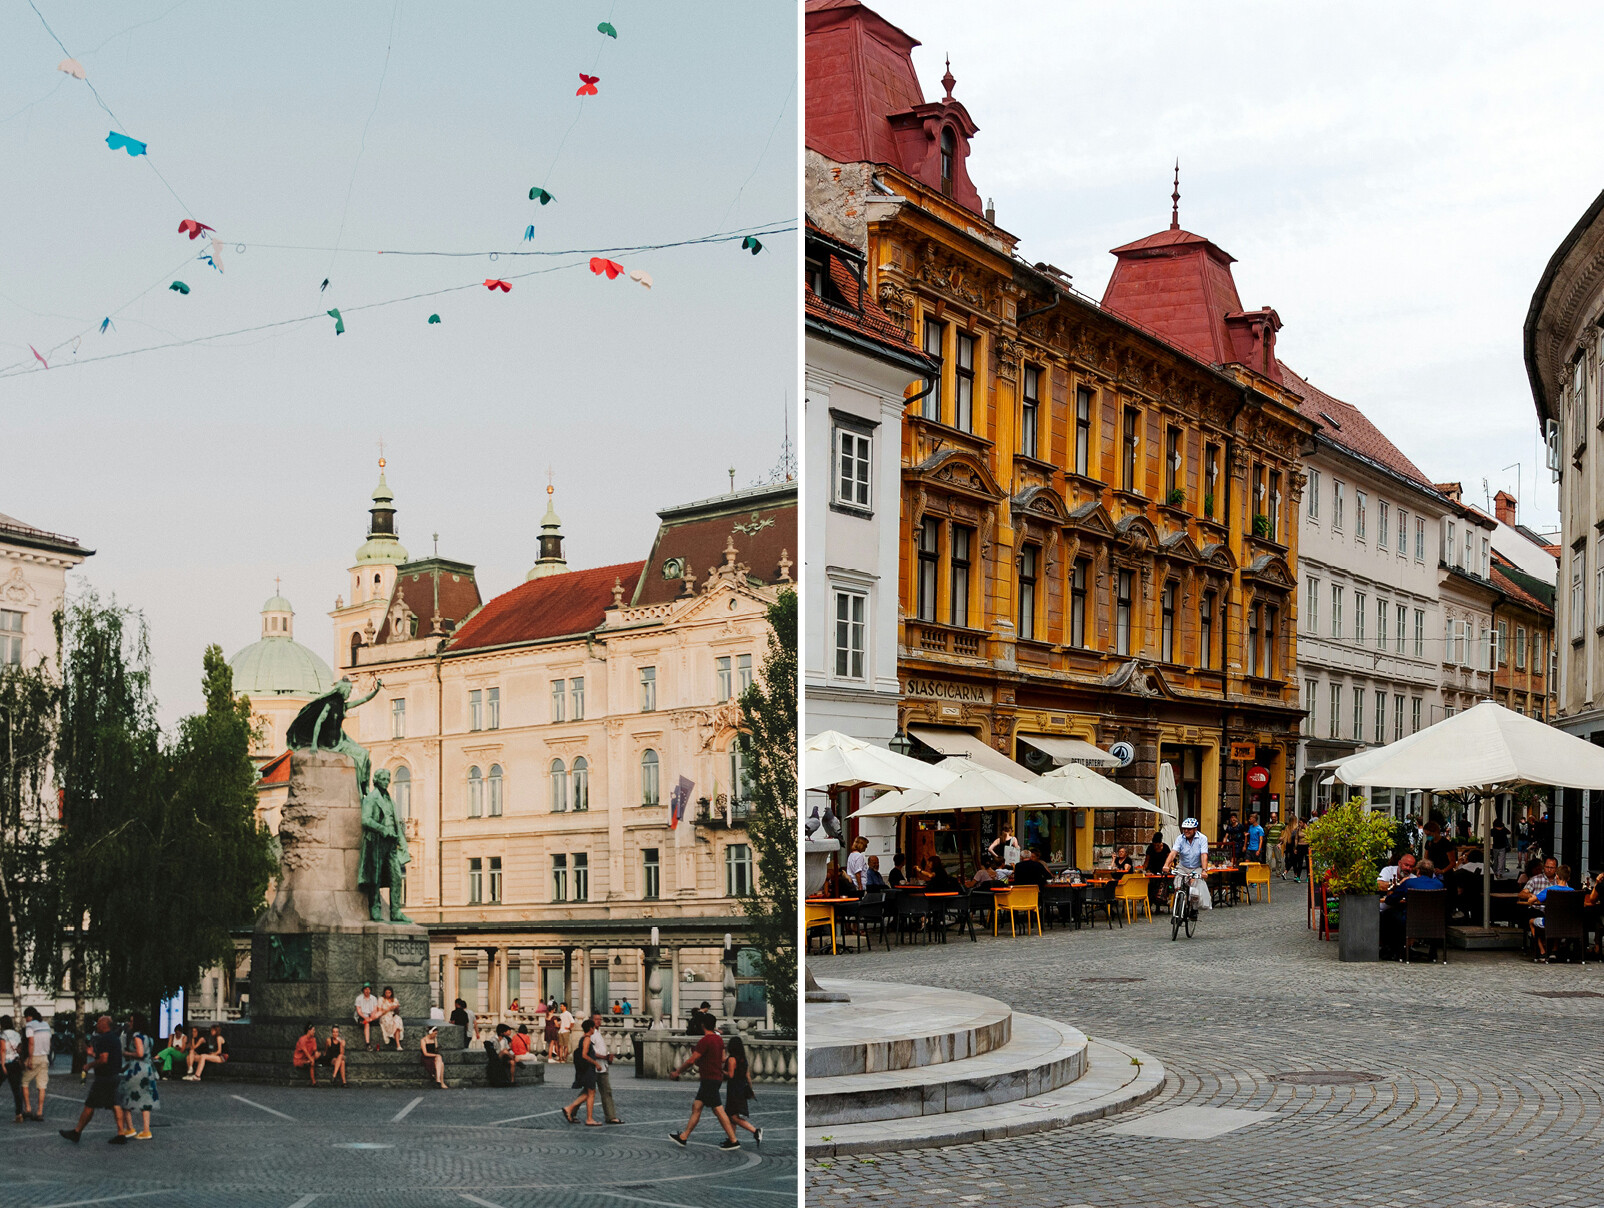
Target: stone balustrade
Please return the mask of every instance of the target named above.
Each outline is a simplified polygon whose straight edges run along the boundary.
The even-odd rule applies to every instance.
[[[642,1078],[664,1079],[690,1057],[698,1038],[687,1035],[648,1032],[634,1034],[629,1039],[639,1044],[635,1076]],[[753,1083],[796,1083],[798,1079],[798,1046],[795,1040],[759,1039],[743,1037]]]

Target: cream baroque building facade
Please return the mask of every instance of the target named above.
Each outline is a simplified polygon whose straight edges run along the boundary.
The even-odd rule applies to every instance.
[[[82,547],[75,538],[39,529],[11,516],[0,514],[0,666],[35,666],[41,659],[53,664],[57,653],[52,616],[64,602],[67,574],[95,552]]]
[[[639,1014],[647,987],[642,955],[654,926],[661,932],[661,1010],[675,1016],[730,989],[720,960],[726,933],[738,944],[745,921],[737,898],[754,876],[735,740],[739,693],[759,669],[768,645],[767,606],[790,584],[796,533],[794,484],[756,488],[664,511],[647,560],[581,570],[567,567],[559,518],[548,504],[537,560],[523,584],[480,605],[472,566],[437,558],[409,562],[395,535],[393,499],[381,478],[368,537],[351,572],[352,598],[337,602],[335,664],[363,696],[379,681],[378,696],[347,715],[347,732],[392,774],[392,791],[406,817],[411,852],[405,910],[431,930],[437,999],[447,1005],[459,995],[481,1010],[500,1011],[514,998],[556,997],[577,1005],[628,999]],[[742,1013],[762,1014],[759,972],[743,956],[732,967]]]

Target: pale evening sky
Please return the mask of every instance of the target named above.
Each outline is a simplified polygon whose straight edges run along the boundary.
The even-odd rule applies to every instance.
[[[436,5],[416,3],[230,5],[35,1],[122,124],[113,123],[83,83],[55,70],[64,56],[25,0],[4,0],[0,16],[0,338],[1,512],[76,537],[99,552],[71,579],[142,610],[149,621],[163,724],[200,706],[200,653],[212,641],[231,654],[259,637],[259,609],[281,575],[300,640],[330,660],[330,610],[364,533],[382,437],[404,545],[421,557],[438,530],[441,554],[476,564],[486,597],[516,586],[533,562],[549,464],[573,566],[645,558],[660,508],[717,494],[764,477],[779,460],[784,404],[796,409],[796,235],[772,234],[755,257],[733,243],[610,255],[654,284],[592,276],[585,256],[426,258],[375,255],[376,250],[585,249],[666,242],[759,225],[796,223],[797,16],[787,0]],[[89,358],[307,316],[315,321],[95,363]],[[177,232],[188,216],[217,228],[224,273],[192,258],[208,247]],[[149,144],[143,159],[106,146],[112,128]],[[473,288],[364,311],[362,305],[468,283]],[[599,75],[598,96],[578,100],[579,73]],[[30,343],[53,367],[4,376],[34,363]],[[557,197],[543,208],[527,196],[539,184]],[[484,278],[508,278],[510,294],[484,289]],[[336,337],[329,307],[341,307],[347,331]]]
[[[1604,88],[1576,52],[1604,41],[1604,9],[1580,4],[1308,3],[1246,7],[1213,3],[998,3],[983,10],[955,0],[879,0],[875,9],[924,43],[913,54],[927,99],[940,98],[944,55],[951,54],[955,91],[978,125],[969,170],[982,198],[995,198],[998,224],[1021,239],[1020,255],[1066,269],[1079,289],[1100,299],[1114,262],[1107,250],[1169,226],[1172,162],[1180,157],[1180,226],[1211,239],[1237,259],[1233,272],[1245,307],[1274,306],[1285,324],[1277,346],[1283,361],[1326,391],[1359,407],[1434,481],[1461,480],[1467,501],[1485,507],[1482,483],[1518,494],[1524,522],[1558,527],[1555,488],[1543,467],[1520,339],[1526,308],[1548,257],[1604,185],[1597,155],[1596,115]]]

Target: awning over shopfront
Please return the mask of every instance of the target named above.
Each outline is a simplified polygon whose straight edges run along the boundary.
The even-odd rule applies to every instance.
[[[992,748],[973,732],[954,728],[919,725],[908,725],[907,732],[945,756],[955,756],[967,758],[982,766],[1027,783],[1034,782],[1037,778],[1028,769]]]
[[[1050,757],[1058,764],[1080,764],[1093,767],[1116,767],[1119,761],[1114,757],[1086,740],[1069,736],[1026,733],[1019,733],[1018,740]]]

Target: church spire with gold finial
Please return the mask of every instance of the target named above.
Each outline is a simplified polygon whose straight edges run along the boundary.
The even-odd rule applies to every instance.
[[[1172,195],[1172,219],[1169,230],[1179,230],[1178,213],[1179,191],[1179,165],[1177,157],[1175,164],[1174,185]]]
[[[548,468],[548,506],[541,522],[541,532],[538,539],[539,555],[534,567],[526,574],[526,581],[533,579],[566,572],[568,568],[563,551],[563,538],[560,519],[554,509],[554,497],[553,472]]]

